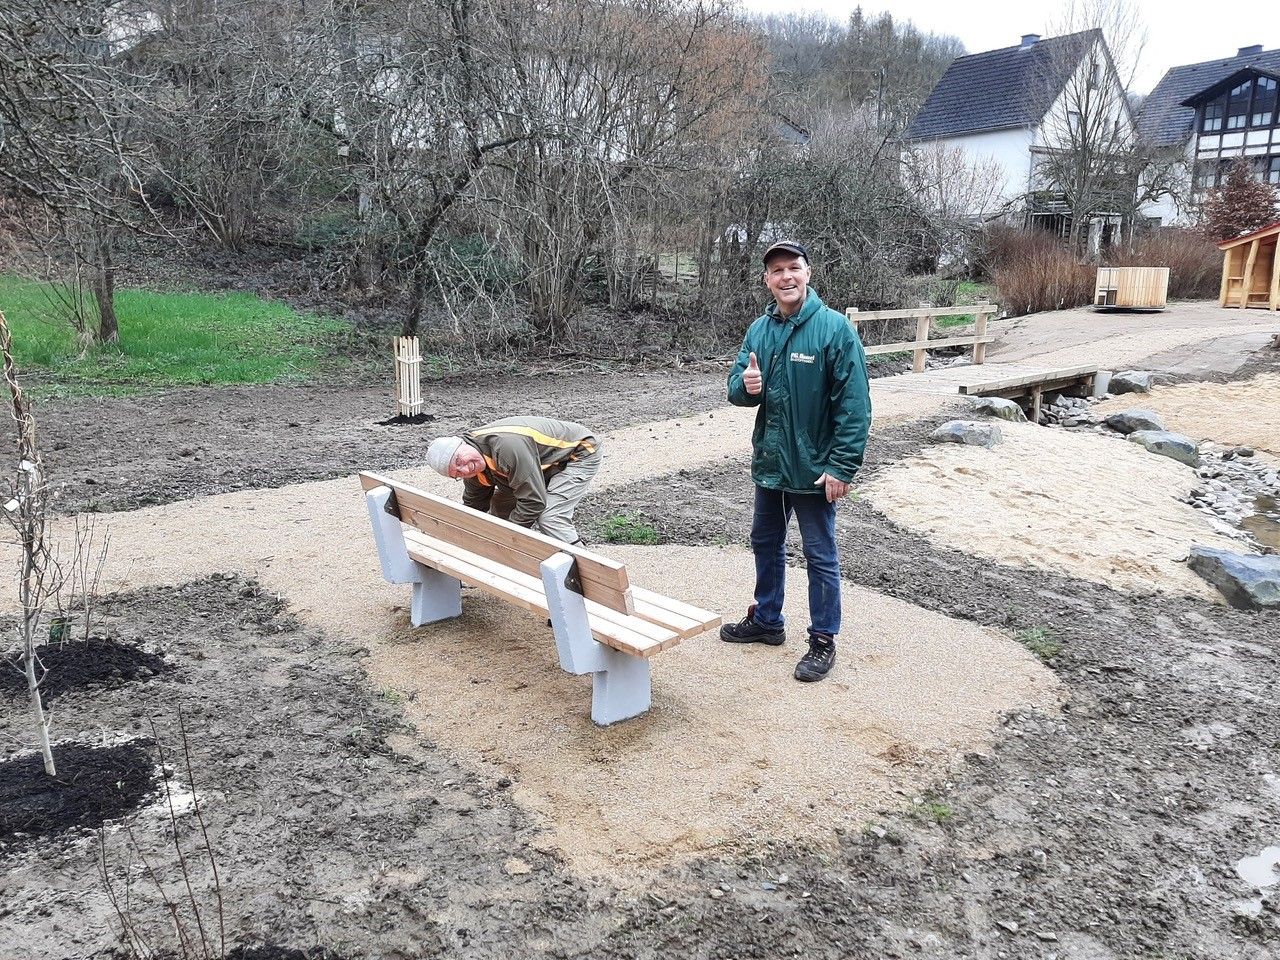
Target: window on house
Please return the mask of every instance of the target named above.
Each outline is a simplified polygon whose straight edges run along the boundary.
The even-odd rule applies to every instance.
[[[1081,114],[1077,111],[1067,111],[1067,122],[1069,134],[1076,134],[1081,129]]]
[[[1265,77],[1257,79],[1253,99],[1251,122],[1251,126],[1270,126],[1273,122],[1275,116],[1277,103],[1277,80]]]
[[[1225,113],[1225,101],[1219,100],[1205,106],[1203,127],[1203,132],[1214,132],[1222,130]]]
[[[1280,185],[1280,156],[1273,156],[1268,159],[1266,173],[1266,182]]]
[[[1228,96],[1227,104],[1226,129],[1231,130],[1242,129],[1247,125],[1252,87],[1252,81],[1246,81],[1231,90]]]

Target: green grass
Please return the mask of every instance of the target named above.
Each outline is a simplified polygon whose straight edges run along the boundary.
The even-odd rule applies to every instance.
[[[956,305],[971,305],[982,299],[991,300],[994,294],[994,287],[990,284],[965,281],[958,285],[956,296]],[[968,325],[973,323],[975,318],[969,314],[957,314],[938,317],[934,319],[934,325],[940,329],[944,329]]]
[[[343,329],[339,320],[298,313],[286,305],[269,302],[249,294],[164,293],[137,289],[120,289],[115,297],[121,343],[95,347],[83,353],[69,322],[62,318],[51,285],[0,274],[0,304],[12,332],[15,358],[21,370],[47,370],[58,392],[120,393],[147,387],[205,384],[258,384],[305,378],[317,365],[326,342]]]
[[[1041,627],[1034,627],[1018,631],[1015,635],[1015,639],[1043,661],[1050,661],[1062,651],[1062,643],[1054,638],[1052,634],[1048,629]]]
[[[642,518],[631,514],[622,513],[610,516],[601,524],[601,533],[606,542],[647,545],[654,545],[660,542],[656,529]]]
[[[919,819],[925,821],[931,821],[939,825],[944,825],[952,821],[955,816],[955,811],[951,806],[933,794],[926,794],[912,809],[913,814]]]

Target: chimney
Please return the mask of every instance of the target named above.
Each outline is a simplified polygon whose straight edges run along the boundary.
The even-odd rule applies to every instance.
[[[1022,36],[1020,45],[1020,49],[1026,49],[1036,44],[1040,39],[1040,35],[1034,34],[1027,34]]]
[[[1253,55],[1261,53],[1263,50],[1263,44],[1257,44],[1246,47],[1239,48],[1236,56],[1241,57]]]

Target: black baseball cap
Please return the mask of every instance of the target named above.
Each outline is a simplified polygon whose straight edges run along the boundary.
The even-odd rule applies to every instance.
[[[803,258],[807,264],[811,260],[805,247],[795,241],[780,241],[769,246],[763,254],[762,261],[766,266],[772,256],[778,253],[785,253]]]

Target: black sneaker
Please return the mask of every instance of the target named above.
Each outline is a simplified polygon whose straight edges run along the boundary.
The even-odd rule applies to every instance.
[[[738,623],[721,626],[720,634],[722,641],[734,643],[761,643],[773,646],[782,645],[785,641],[785,629],[769,629],[757,623],[754,619],[755,605],[753,604],[749,609],[746,617]]]
[[[813,682],[823,679],[834,665],[836,650],[834,639],[819,635],[811,635],[809,639],[809,650],[800,660],[795,669],[795,678],[802,682]]]

